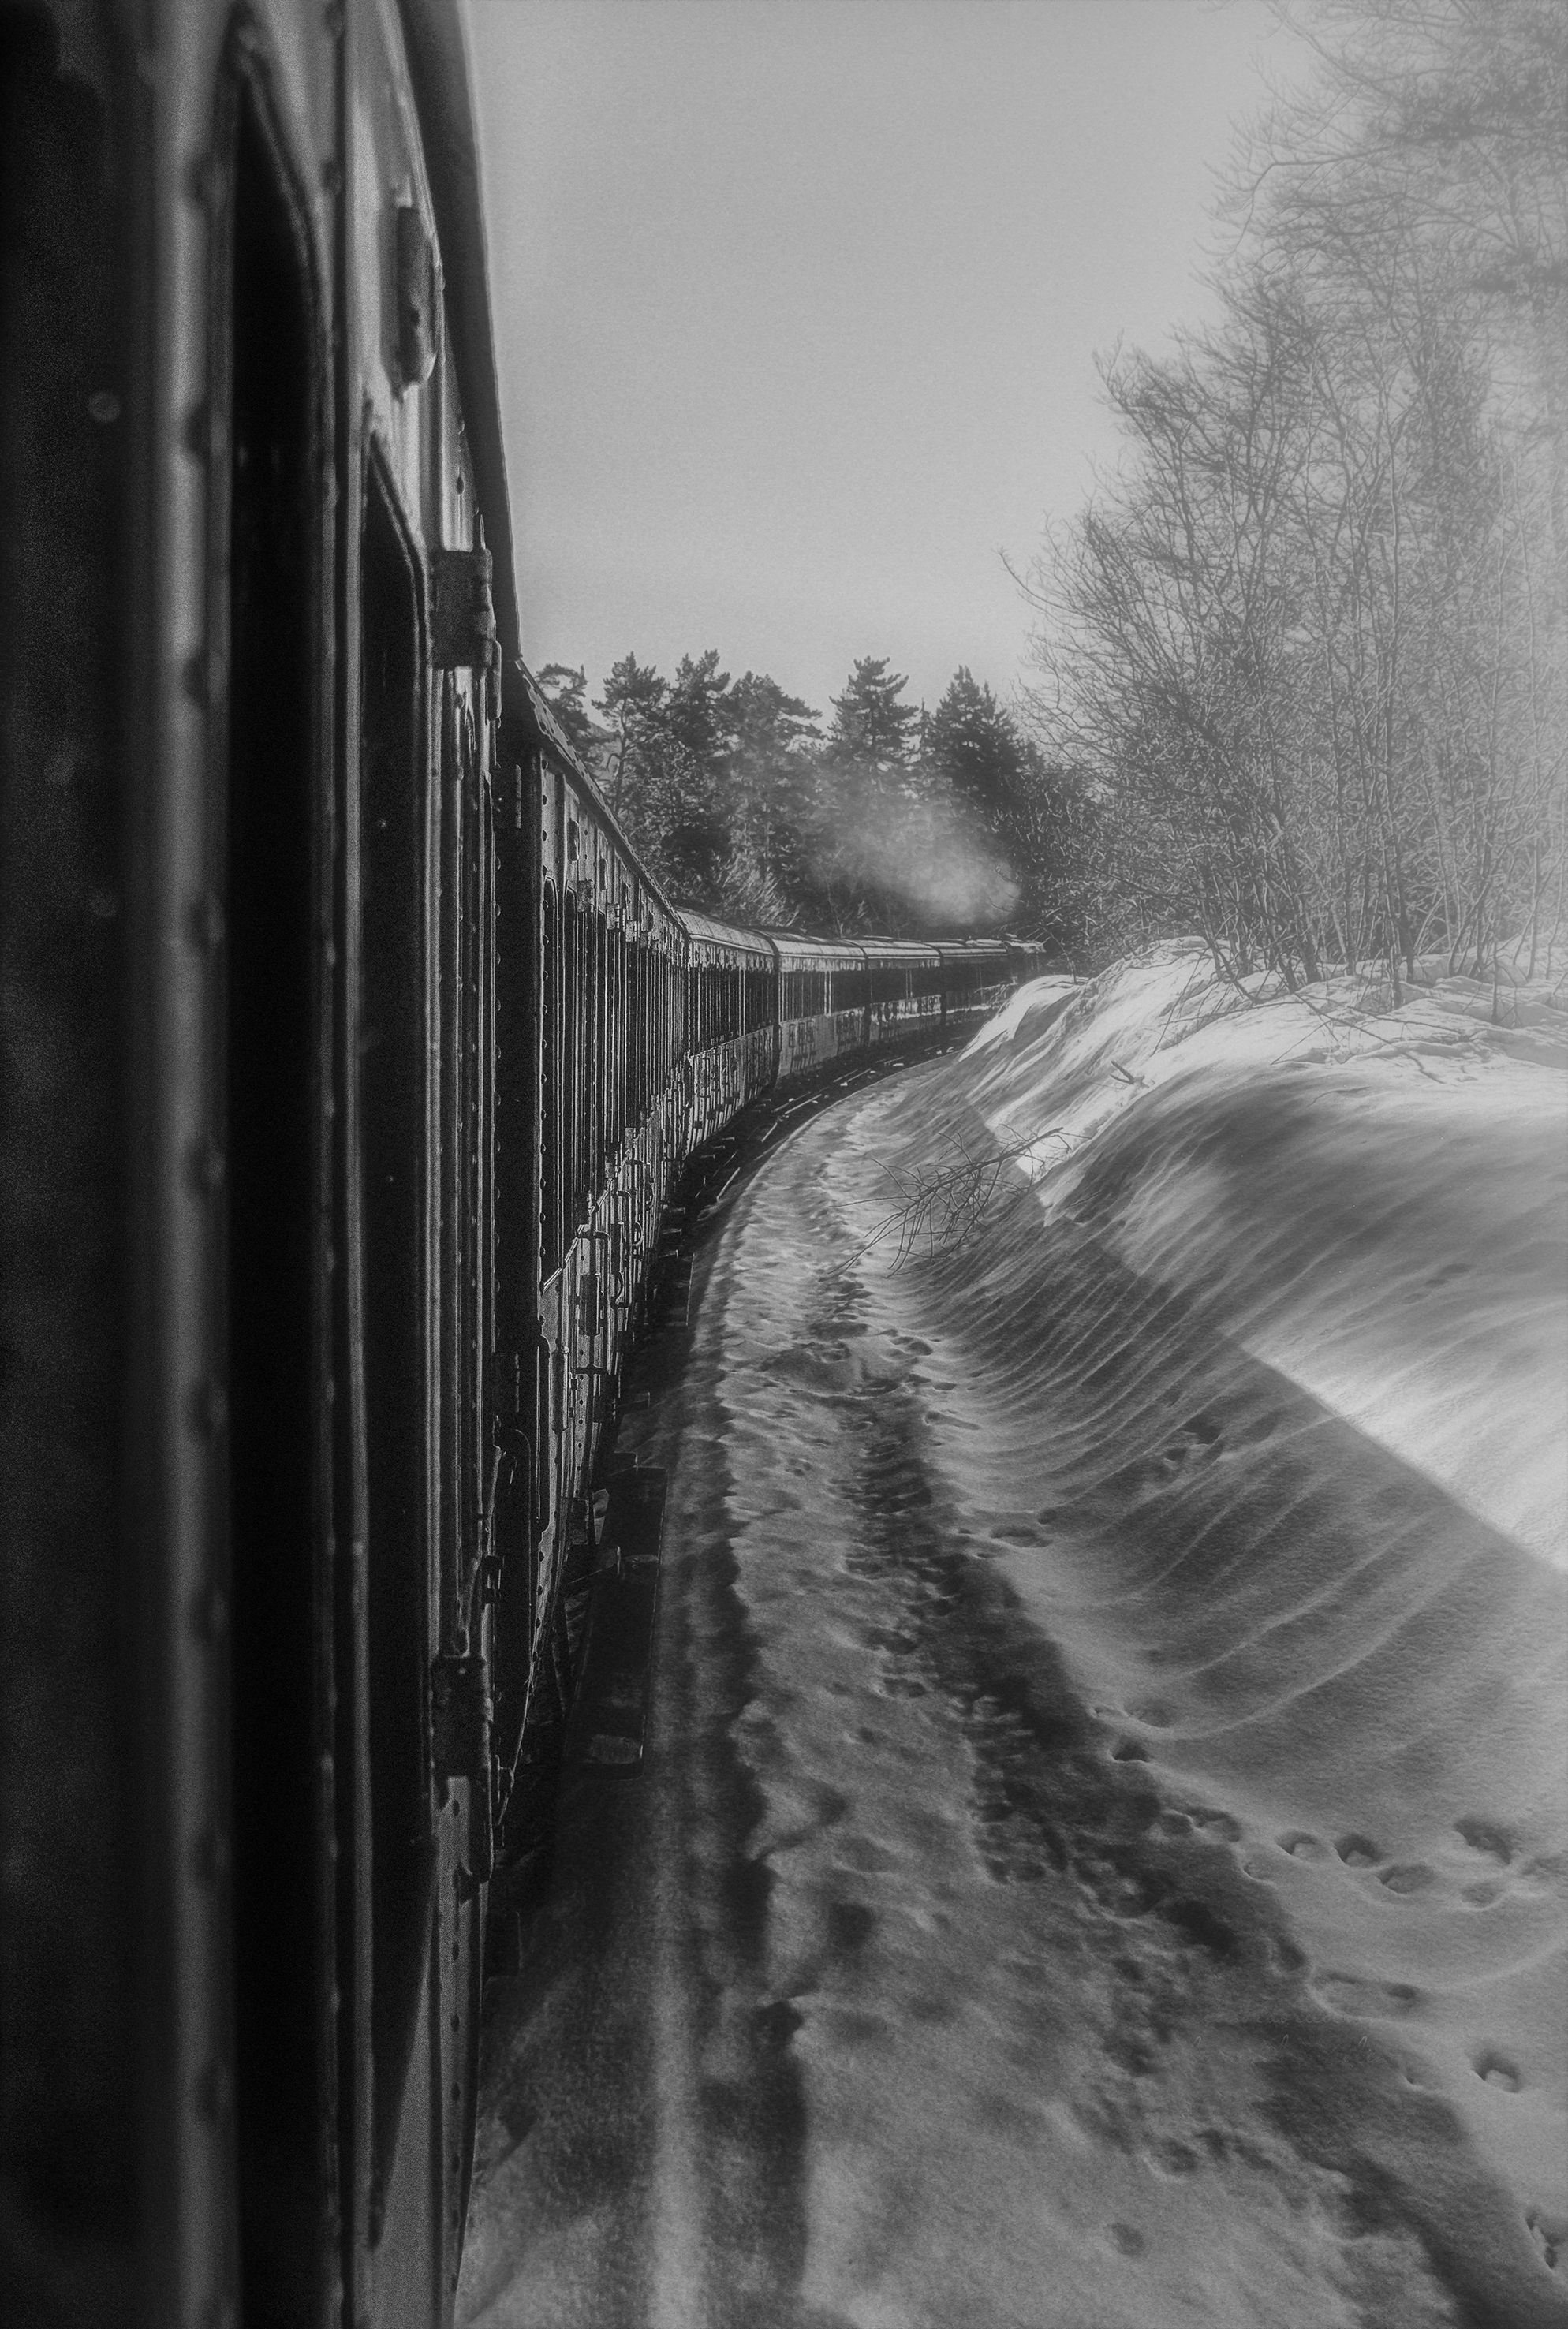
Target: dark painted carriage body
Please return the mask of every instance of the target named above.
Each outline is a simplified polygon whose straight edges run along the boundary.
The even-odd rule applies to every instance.
[[[6,682],[6,1032],[26,1055],[4,1206],[10,1381],[47,1353],[62,1398],[8,1400],[5,1435],[5,2248],[6,2317],[157,2324],[439,2321],[456,2285],[471,2127],[488,1798],[472,1775],[495,1460],[495,932],[500,653],[517,645],[466,66],[458,17],[443,5],[45,0],[5,11]]]
[[[564,1576],[589,1533],[594,1463],[653,1268],[668,1189],[692,1148],[770,1089],[962,1030],[1030,963],[1004,948],[828,944],[684,917],[641,867],[522,667],[462,17],[446,0],[32,0],[4,8],[5,857],[0,866],[5,1030],[0,1815],[4,1817],[0,2312],[43,2324],[429,2324],[449,2318],[467,2198],[486,1891],[540,1707],[571,1683],[550,1660]]]
[[[497,1282],[502,1381],[512,1415],[503,1429],[509,1494],[496,1551],[504,1560],[495,1748],[500,1803],[511,1793],[531,1699],[552,1683],[541,1670],[573,1532],[583,1538],[592,1460],[640,1311],[670,1181],[687,1153],[686,937],[678,915],[628,847],[521,665],[509,669],[503,750],[518,800],[518,843],[503,851],[500,875],[499,1193]]]

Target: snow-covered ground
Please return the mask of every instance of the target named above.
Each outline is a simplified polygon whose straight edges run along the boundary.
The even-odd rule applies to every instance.
[[[493,2018],[462,2318],[495,2329],[570,2322],[875,2329],[1553,2323],[1568,2315],[1568,1579],[1564,1576],[1568,1087],[1559,1016],[1536,1002],[1441,981],[1396,1013],[1333,992],[1245,1005],[1179,945],[1081,985],[1041,981],[959,1056],[855,1096],[798,1130],[740,1192],[703,1261],[689,1350],[658,1356],[645,1450],[670,1467],[666,1572],[647,1768],[569,1834],[527,1969]]]

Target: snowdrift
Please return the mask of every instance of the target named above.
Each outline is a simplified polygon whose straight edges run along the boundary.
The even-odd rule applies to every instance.
[[[1132,1270],[1204,1297],[1209,1315],[1244,1344],[1557,1567],[1568,1563],[1568,1015],[1540,992],[1440,976],[1398,1009],[1358,981],[1253,999],[1219,980],[1200,942],[1157,948],[1082,986],[1051,979],[1024,988],[971,1045],[975,1101],[1005,1147],[1017,1147],[1044,1206],[1077,1213]]]
[[[1384,2154],[1388,2174],[1433,2195],[1431,2235],[1478,2251],[1501,2236],[1465,2223],[1468,2172],[1528,2234],[1557,2278],[1568,2186],[1568,1023],[1551,997],[1434,976],[1399,1007],[1358,987],[1254,998],[1224,985],[1197,941],[1168,944],[1085,984],[1047,979],[1023,989],[963,1055],[889,1102],[874,1139],[905,1246],[912,1193],[926,1199],[912,1253],[881,1249],[883,1297],[940,1332],[950,1390],[942,1461],[964,1487],[975,1539],[1062,1650],[1085,1702],[1203,1835],[1221,1840],[1289,1922],[1309,1996],[1327,2023],[1353,2023],[1462,2131],[1469,2172],[1433,2136],[1426,2160]],[[953,1196],[1002,1155],[999,1193],[976,1214]]]

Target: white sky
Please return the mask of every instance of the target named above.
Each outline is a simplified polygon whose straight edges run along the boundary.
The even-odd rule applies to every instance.
[[[628,648],[664,669],[713,645],[732,671],[763,670],[825,712],[856,655],[887,655],[930,703],[962,662],[1006,698],[1017,678],[1029,621],[997,555],[1027,564],[1047,517],[1070,517],[1115,444],[1092,363],[1119,337],[1153,348],[1204,311],[1212,172],[1227,158],[1232,129],[1294,59],[1257,0],[471,0],[500,370],[527,661],[586,663],[592,691]]]

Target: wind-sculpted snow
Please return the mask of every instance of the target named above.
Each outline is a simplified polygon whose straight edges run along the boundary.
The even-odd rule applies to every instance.
[[[1075,992],[1044,982],[960,1061],[884,1099],[855,1127],[866,1160],[911,1179],[978,1153],[975,1115],[1035,1176],[995,1202],[966,1240],[883,1270],[881,1296],[939,1345],[951,1380],[943,1467],[989,1525],[996,1559],[1119,1746],[1206,1835],[1223,1832],[1244,1877],[1280,1905],[1325,2022],[1360,2024],[1414,2091],[1449,2105],[1474,2160],[1441,2206],[1471,2256],[1495,2251],[1467,2199],[1492,2174],[1554,2268],[1568,2192],[1568,1612],[1563,1577],[1567,1086],[1544,1037],[1533,1065],[1429,1001],[1371,1025],[1296,1004],[1237,1013],[1177,948]],[[1345,2121],[1342,2161],[1369,2137]],[[1443,2179],[1434,2158],[1415,2177],[1434,2192]]]
[[[1556,1462],[1537,1413],[1561,1381],[1563,1082],[1545,1016],[1530,1061],[1431,997],[1375,1030],[1296,1005],[1233,1014],[1181,949],[1085,988],[1044,982],[971,1051],[847,1099],[779,1142],[699,1260],[690,1347],[650,1360],[654,1408],[628,1426],[670,1471],[664,1589],[647,1771],[569,1828],[519,1988],[494,2014],[462,2317],[472,2324],[793,2329],[1398,2329],[1567,2322],[1568,1675]],[[960,1192],[935,1243],[878,1231],[932,1184]]]
[[[1540,993],[1438,976],[1396,1010],[1349,982],[1253,1004],[1215,977],[1203,948],[1190,941],[1150,952],[1082,986],[1046,980],[1023,990],[972,1045],[961,1089],[1005,1147],[1023,1150],[1043,1206],[1078,1217],[1129,1268],[1204,1299],[1212,1320],[1549,1561],[1568,1561],[1568,1014]]]

